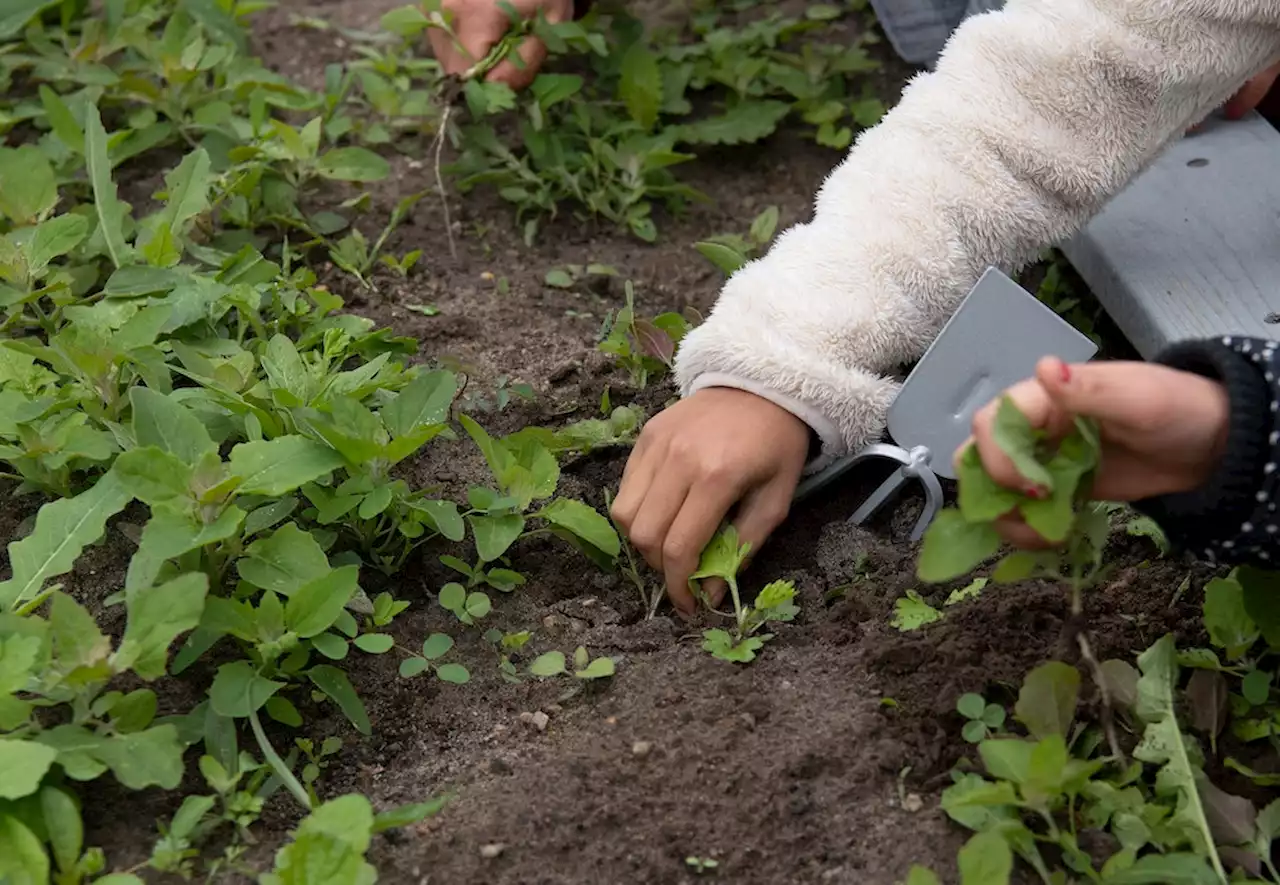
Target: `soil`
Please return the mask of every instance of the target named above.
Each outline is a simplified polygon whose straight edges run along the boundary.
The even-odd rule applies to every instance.
[[[798,582],[802,612],[750,667],[716,661],[699,649],[696,627],[663,615],[646,621],[635,588],[622,578],[597,573],[573,551],[555,541],[526,542],[514,555],[529,584],[497,602],[487,627],[537,630],[530,654],[585,645],[618,661],[616,677],[567,692],[563,681],[506,684],[491,650],[431,601],[447,574],[430,554],[395,579],[395,595],[414,604],[393,626],[400,645],[414,645],[433,630],[449,630],[474,676],[466,687],[398,678],[393,656],[367,656],[351,671],[374,724],[373,737],[362,739],[333,714],[314,710],[305,729],[314,739],[336,733],[346,742],[318,783],[327,797],[362,790],[379,809],[452,791],[456,797],[438,818],[377,838],[370,855],[385,882],[419,885],[588,885],[698,882],[685,857],[715,858],[720,870],[705,879],[751,885],[818,883],[891,885],[919,862],[949,877],[965,833],[948,822],[936,802],[954,764],[967,754],[954,701],[969,690],[1009,699],[1027,670],[1051,657],[1076,662],[1064,593],[1051,585],[992,589],[919,634],[902,634],[888,625],[895,599],[914,587],[915,547],[906,539],[920,502],[909,499],[868,528],[851,527],[843,519],[881,477],[864,474],[796,511],[743,580],[748,588],[782,576]],[[715,202],[663,223],[659,243],[648,246],[612,229],[563,218],[532,249],[522,245],[509,208],[487,193],[450,199],[459,255],[450,257],[438,201],[425,199],[393,240],[395,251],[425,250],[421,269],[404,281],[381,274],[370,292],[335,274],[329,281],[356,310],[422,341],[422,358],[454,357],[470,366],[477,388],[504,376],[532,384],[538,397],[481,418],[495,432],[592,415],[607,384],[616,403],[628,399],[626,384],[594,349],[602,318],[621,301],[620,286],[570,293],[543,286],[547,270],[567,263],[606,262],[634,281],[641,310],[709,309],[722,279],[689,245],[708,235],[742,229],[764,206],[779,205],[784,226],[807,218],[812,195],[839,156],[797,138],[780,137],[761,147],[703,160],[688,174]],[[1189,572],[1196,589],[1208,575],[1201,567],[1158,558],[1149,541],[1121,537],[1114,549],[1115,578],[1087,601],[1096,654],[1128,657],[1167,632],[1198,639],[1194,592],[1170,601]],[[284,1],[254,26],[260,50],[280,71],[312,83],[350,52],[336,33],[300,29],[292,16],[310,16],[352,28],[369,28],[396,0]],[[144,860],[155,837],[154,822],[175,810],[173,794],[124,795],[106,783],[87,796],[90,844],[105,845],[118,869]],[[456,493],[485,474],[470,444],[433,446],[427,460],[409,466],[408,479]],[[612,453],[567,464],[563,491],[603,508],[603,489],[616,488],[626,453]],[[74,584],[87,595],[116,587],[129,549],[114,535],[78,565]],[[432,186],[429,163],[403,155],[369,217],[385,217],[400,195]],[[284,797],[271,803],[256,831],[261,862],[297,820]],[[891,102],[908,73],[888,59],[879,92]],[[659,384],[639,399],[652,413],[674,392]],[[170,691],[198,691],[201,675],[195,673]],[[180,711],[195,698],[169,694],[165,706]],[[549,717],[544,731],[524,720],[537,711]],[[920,587],[939,605],[949,589]],[[427,317],[407,309],[432,304],[440,313]]]

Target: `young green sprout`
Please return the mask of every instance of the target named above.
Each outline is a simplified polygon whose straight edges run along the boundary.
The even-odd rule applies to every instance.
[[[747,664],[774,634],[758,632],[770,622],[790,622],[800,610],[794,603],[795,589],[792,581],[774,581],[762,589],[753,606],[742,604],[737,578],[750,550],[750,544],[740,544],[736,528],[729,525],[716,535],[703,552],[699,570],[691,577],[691,583],[711,578],[723,578],[727,583],[734,608],[734,627],[732,632],[717,628],[705,630],[702,648],[719,659]],[[695,594],[713,611],[699,585],[694,585]]]

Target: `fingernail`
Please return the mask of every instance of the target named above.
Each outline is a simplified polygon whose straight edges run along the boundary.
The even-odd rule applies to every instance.
[[[1024,487],[1024,493],[1030,497],[1037,499],[1043,499],[1047,497],[1048,493],[1047,489],[1033,484],[1031,484]]]
[[[1071,379],[1071,368],[1065,361],[1061,363],[1060,370],[1060,375],[1062,383],[1069,383]]]

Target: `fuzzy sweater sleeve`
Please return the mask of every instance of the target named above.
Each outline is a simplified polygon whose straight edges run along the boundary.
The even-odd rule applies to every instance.
[[[1275,0],[1011,0],[1004,10],[971,17],[955,31],[933,72],[917,76],[881,124],[865,132],[819,190],[813,220],[784,231],[766,256],[745,266],[730,278],[706,323],[684,339],[675,369],[684,396],[711,386],[735,387],[761,395],[803,419],[821,439],[823,449],[812,470],[877,438],[898,385],[890,376],[920,356],[988,265],[1012,271],[1075,232],[1174,138],[1226,100],[1244,81],[1280,56],[1280,3]]]

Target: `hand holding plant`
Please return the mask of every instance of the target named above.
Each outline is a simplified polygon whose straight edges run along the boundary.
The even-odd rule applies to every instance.
[[[448,74],[462,74],[488,54],[508,33],[512,25],[507,4],[494,0],[444,0],[440,8],[453,31],[452,35],[437,27],[430,30],[430,41],[437,59]],[[528,38],[520,43],[516,51],[520,64],[508,59],[500,62],[489,72],[486,79],[520,89],[530,85],[547,55],[547,48],[543,42],[535,38]],[[572,20],[574,7],[573,0],[510,0],[510,9],[523,18],[531,18],[540,14],[552,23]]]
[[[1045,358],[1037,367],[1035,377],[1013,386],[975,415],[972,440],[960,449],[955,459],[962,474],[966,461],[974,457],[998,486],[1033,497],[1045,498],[1053,484],[1045,467],[1012,453],[1028,450],[1010,440],[1017,427],[1029,425],[1032,432],[1043,431],[1051,441],[1061,440],[1073,427],[1077,418],[1096,420],[1100,437],[1099,465],[1087,496],[1093,500],[1130,501],[1192,490],[1207,481],[1225,446],[1229,414],[1227,395],[1220,384],[1199,375],[1154,364],[1120,361],[1069,366],[1056,358]],[[1044,547],[1047,539],[1027,524],[1023,516],[1011,512],[993,523],[1005,540],[1019,547]],[[1006,398],[1026,417],[1026,424],[1008,421],[1012,414],[1001,407]]]

